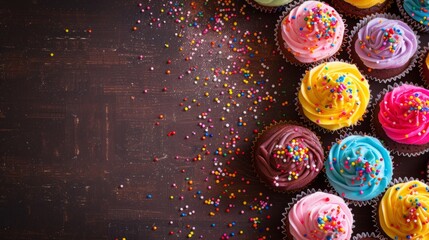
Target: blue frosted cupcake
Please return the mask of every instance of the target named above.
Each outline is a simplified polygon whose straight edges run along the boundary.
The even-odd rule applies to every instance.
[[[392,178],[393,173],[392,164],[392,158],[387,150],[378,139],[370,136],[354,134],[346,137],[333,144],[329,152],[325,165],[327,178],[331,186],[343,197],[354,201],[359,204],[365,204],[365,202],[375,198],[382,193],[386,189]]]
[[[417,29],[422,32],[429,32],[429,0],[396,0],[399,9],[402,15],[408,23]]]

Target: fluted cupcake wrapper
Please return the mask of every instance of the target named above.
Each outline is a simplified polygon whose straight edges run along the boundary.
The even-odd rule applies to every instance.
[[[246,3],[256,9],[262,12],[267,13],[276,13],[282,11],[284,8],[284,6],[272,7],[263,6],[259,4],[253,0],[246,0]],[[290,2],[289,4],[291,4]]]
[[[408,66],[401,73],[391,77],[386,78],[382,78],[376,77],[367,72],[368,67],[364,66],[363,61],[362,63],[363,67],[356,63],[361,59],[355,59],[351,58],[351,62],[356,64],[356,65],[361,72],[363,74],[369,79],[377,81],[383,83],[388,83],[392,81],[395,81],[402,78],[412,70],[416,65],[419,58],[420,44],[420,37],[416,31],[410,26],[416,36],[417,43],[417,47],[416,54],[411,58]],[[355,36],[361,28],[367,24],[371,20],[378,17],[395,20],[399,20],[403,21],[403,19],[396,15],[388,13],[383,14],[373,14],[366,17],[360,20],[353,28],[350,32],[348,37],[347,50],[348,56],[352,56],[354,51],[354,43],[353,41]],[[386,69],[387,72],[390,69]]]
[[[367,233],[369,232],[361,232],[363,233],[359,233],[352,237],[352,240],[358,240],[371,237],[374,238],[376,238],[382,240],[386,240],[388,239],[384,237],[384,236],[377,232]]]
[[[403,1],[405,0],[396,0],[396,4],[401,14],[404,18],[408,24],[416,29],[420,32],[426,33],[429,32],[429,26],[425,25],[422,24],[413,19],[405,10],[403,6]]]
[[[308,189],[299,193],[293,198],[290,201],[282,214],[283,217],[281,221],[282,223],[282,230],[283,236],[284,234],[283,240],[288,240],[287,235],[288,237],[288,232],[289,230],[285,228],[289,224],[288,218],[288,214],[290,210],[298,201],[304,197],[312,194],[317,192],[321,192],[328,193],[337,196],[339,195],[334,191],[326,189],[317,189],[311,188],[313,189]],[[350,205],[348,201],[344,201],[349,208],[352,214],[354,220],[354,218],[353,209],[348,205]],[[352,233],[350,234],[353,234],[353,230],[355,226],[353,222],[352,229]]]
[[[375,233],[378,233],[379,236],[383,237],[383,239],[390,239],[383,231],[380,226],[379,221],[378,211],[379,205],[381,201],[384,194],[378,196],[378,197],[374,199],[374,204],[372,204],[372,220],[376,229]],[[389,188],[395,185],[400,183],[404,183],[415,180],[420,181],[426,184],[428,183],[418,178],[408,177],[400,177],[392,180],[388,187]]]
[[[317,176],[305,186],[299,189],[286,191],[280,190],[277,188],[263,181],[261,177],[256,170],[254,162],[255,161],[254,156],[257,141],[264,133],[264,132],[273,127],[284,124],[294,125],[307,128],[307,127],[295,121],[289,120],[290,121],[282,120],[271,124],[264,127],[264,129],[258,133],[258,134],[254,139],[252,143],[251,150],[251,156],[252,156],[251,160],[253,171],[256,175],[260,182],[261,183],[263,184],[268,188],[274,191],[274,192],[283,193],[290,193],[294,194],[299,192],[301,191],[312,183],[317,177]],[[321,143],[321,137],[314,132],[313,132],[319,140]],[[322,165],[322,169],[320,169],[318,174],[316,175],[319,175],[323,170],[324,165]]]
[[[419,145],[413,145],[397,143],[394,144],[396,146],[392,146],[393,144],[389,144],[386,140],[393,141],[393,140],[383,138],[378,132],[381,131],[385,132],[382,128],[377,130],[377,128],[375,124],[377,120],[378,122],[378,117],[376,116],[377,112],[377,107],[380,102],[386,93],[391,91],[395,88],[403,85],[404,84],[412,85],[418,87],[424,87],[417,84],[408,82],[401,82],[399,83],[394,83],[393,85],[389,85],[378,94],[371,108],[371,120],[370,125],[372,133],[379,139],[383,142],[385,147],[391,152],[399,156],[413,157],[421,155],[429,151],[429,148],[421,147],[421,149],[418,149]],[[408,150],[411,146],[417,149],[414,151],[406,151],[407,148]]]
[[[428,88],[429,88],[429,74],[426,77],[424,73],[426,68],[425,63],[426,58],[429,52],[429,44],[428,42],[427,46],[423,47],[420,52],[419,54],[418,63],[419,73],[424,85]],[[428,72],[429,73],[429,69]]]
[[[345,19],[342,14],[338,13],[342,19],[344,23],[344,34],[342,44],[338,51],[333,55],[317,61],[310,63],[304,63],[297,61],[299,60],[293,61],[289,60],[281,48],[281,44],[285,44],[284,43],[279,41],[281,33],[279,31],[281,24],[282,20],[287,16],[292,9],[296,7],[305,2],[305,0],[299,0],[289,4],[282,13],[276,23],[274,31],[274,36],[275,44],[277,48],[277,51],[281,54],[282,58],[288,62],[289,63],[295,66],[304,67],[310,66],[314,64],[319,64],[321,63],[330,61],[332,59],[338,59],[339,56],[344,49],[344,44],[347,40],[348,32],[348,26]],[[322,1],[323,3],[327,3]]]
[[[378,198],[376,196],[372,199],[363,201],[353,200],[346,197],[345,196],[343,197],[341,193],[337,192],[333,185],[330,182],[327,176],[325,178],[325,182],[329,188],[346,201],[354,205],[359,207],[366,206],[374,204],[374,199]],[[352,135],[369,136],[376,138],[373,134],[367,133],[361,131],[357,131],[351,132],[342,131],[342,132],[338,138],[336,138],[336,141],[331,143],[331,146],[347,137]],[[389,155],[391,159],[392,163],[392,173],[394,170],[394,160],[393,162],[394,157],[389,153]],[[383,195],[384,193],[387,189],[390,183],[389,183],[383,191],[381,191],[379,195]],[[329,150],[328,149],[325,154],[326,156],[326,162],[328,159],[329,154]],[[328,171],[325,167],[325,174],[326,176],[326,171]],[[385,148],[384,144],[383,145]]]
[[[353,131],[354,127],[357,126],[361,125],[361,124],[365,119],[369,111],[368,109],[369,109],[372,103],[372,98],[373,100],[371,88],[369,88],[370,98],[368,102],[367,108],[365,112],[357,122],[347,127],[345,127],[335,130],[330,130],[322,127],[307,118],[303,112],[301,105],[299,101],[298,95],[301,88],[302,81],[304,78],[307,72],[308,71],[322,63],[317,63],[310,65],[310,67],[306,69],[301,78],[296,89],[294,102],[295,106],[295,110],[298,114],[299,119],[307,126],[310,128],[314,130],[320,131],[325,134],[329,133],[332,134],[339,134],[344,131]],[[335,61],[347,63],[352,64],[352,63],[342,59],[329,59],[325,62],[330,62]]]
[[[393,0],[386,0],[386,4],[383,6],[381,10],[377,11],[377,13],[382,13],[386,12],[388,8],[392,5]],[[347,17],[349,17],[355,19],[359,19],[363,18],[362,16],[358,16],[350,13],[345,13],[347,12],[342,11],[342,14]],[[343,0],[340,0],[336,1],[331,1],[334,8],[341,11],[341,7],[337,7],[339,6],[338,1],[345,1]],[[374,13],[376,12],[372,13],[370,14],[376,14]]]

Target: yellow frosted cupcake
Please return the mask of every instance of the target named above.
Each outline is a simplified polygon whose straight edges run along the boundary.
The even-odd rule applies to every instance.
[[[370,93],[368,81],[364,77],[359,71],[355,65],[343,62],[335,61],[321,64],[307,71],[302,80],[298,95],[298,106],[301,112],[308,120],[324,129],[334,131],[345,127],[349,127],[355,125],[363,118],[370,100]]]
[[[390,5],[392,0],[357,0],[359,1],[353,0],[333,0],[334,5],[340,13],[343,13],[348,16],[359,18],[361,18],[374,13],[379,12],[377,13],[384,12]]]
[[[393,239],[403,240],[410,239],[417,239],[424,240],[429,239],[429,214],[428,210],[429,204],[429,186],[422,182],[417,180],[412,180],[399,183],[389,188],[384,195],[379,204],[378,209],[378,222],[382,233]]]

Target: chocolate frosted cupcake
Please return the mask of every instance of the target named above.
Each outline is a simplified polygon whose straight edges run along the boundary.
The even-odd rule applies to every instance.
[[[345,22],[338,12],[333,8],[325,3],[317,1],[301,1],[288,7],[278,21],[275,31],[275,37],[277,46],[282,55],[288,62],[299,65],[315,63],[332,57],[338,53],[341,49],[345,33]]]
[[[419,39],[416,33],[405,23],[397,16],[388,14],[377,14],[364,19],[358,23],[352,32],[350,38],[350,45],[348,49],[353,63],[356,63],[359,68],[368,78],[383,81],[388,81],[395,80],[403,76],[411,70],[418,58],[417,53],[419,46]]]
[[[401,85],[396,84],[392,87],[388,87],[378,97],[372,115],[372,127],[375,134],[384,141],[386,145],[390,150],[402,155],[412,156],[421,154],[429,150],[429,90],[423,88],[405,83]]]
[[[350,240],[353,230],[353,215],[350,209],[343,199],[338,196],[328,193],[313,190],[301,193],[295,198],[291,202],[283,215],[285,217],[282,219],[283,225],[284,233],[288,239],[304,240],[305,239],[319,239],[342,240]]]
[[[325,166],[327,178],[330,184],[342,197],[353,200],[353,203],[360,205],[365,203],[381,194],[387,187],[391,181],[393,173],[392,164],[392,158],[389,153],[384,147],[379,140],[373,137],[361,134],[353,134],[342,138],[332,145],[327,159],[325,162]]]
[[[382,234],[392,239],[419,239],[424,240],[429,239],[429,186],[423,182],[418,180],[398,179],[400,180],[395,180],[394,185],[389,188],[379,202],[380,203],[374,205],[375,209],[375,221],[379,228]]]
[[[384,12],[391,4],[391,0],[357,0],[359,1],[353,0],[333,0],[333,5],[337,8],[339,12],[343,13],[347,16],[355,17],[356,18],[360,18],[376,13]]]
[[[359,123],[363,118],[370,100],[370,93],[368,81],[364,78],[355,65],[343,62],[335,61],[320,64],[308,70],[304,76],[298,89],[298,98],[297,105],[299,113],[303,114],[303,119],[315,124],[324,130],[335,131],[344,128],[353,126]]]
[[[285,123],[281,123],[270,127],[257,137],[254,144],[253,155],[253,163],[255,170],[262,181],[271,188],[280,192],[291,191],[295,191],[303,188],[310,184],[323,168],[324,153],[321,144],[317,136],[313,132],[306,128],[301,126]]]

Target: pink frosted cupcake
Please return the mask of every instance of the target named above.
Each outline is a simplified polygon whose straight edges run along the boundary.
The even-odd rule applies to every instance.
[[[343,199],[338,196],[320,191],[311,193],[309,192],[298,195],[294,202],[290,203],[291,208],[286,210],[284,215],[283,224],[284,232],[288,239],[302,240],[311,239],[318,239],[347,240],[351,239],[353,224],[354,220],[350,209]]]
[[[281,17],[276,28],[276,38],[278,49],[286,60],[295,64],[307,64],[317,62],[334,56],[341,48],[345,32],[345,24],[343,19],[335,9],[325,3],[316,1],[301,1],[301,2],[288,8]]]
[[[387,147],[393,151],[403,155],[417,155],[426,152],[429,147],[429,90],[424,88],[408,84],[397,85],[388,89],[384,90],[384,96],[379,96],[379,100],[376,104],[373,114],[373,129],[378,136],[385,141]]]

